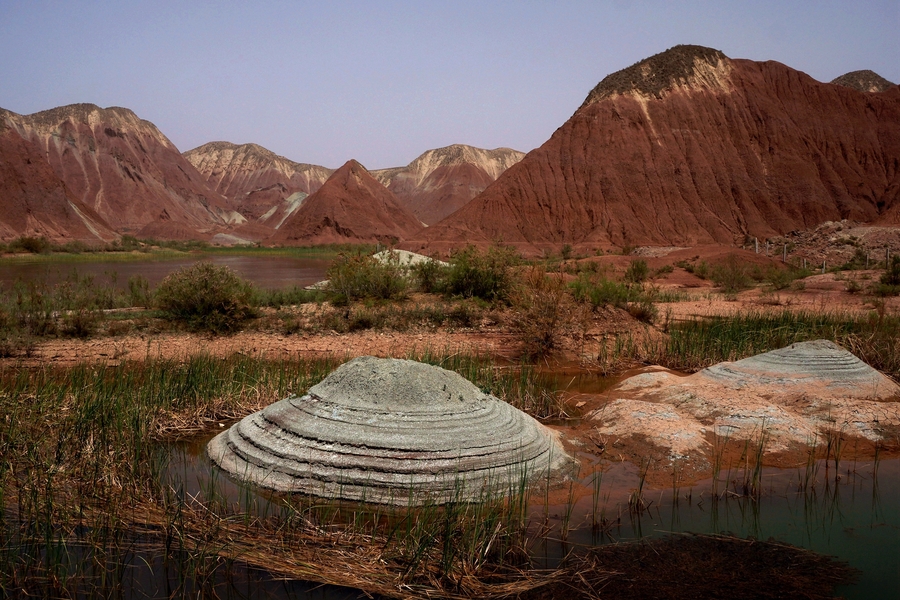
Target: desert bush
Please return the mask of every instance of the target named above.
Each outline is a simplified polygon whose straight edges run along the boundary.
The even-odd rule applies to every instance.
[[[51,248],[51,243],[47,238],[43,237],[22,236],[9,243],[8,247],[11,252],[24,252],[37,254],[50,252]]]
[[[649,269],[647,263],[641,259],[636,259],[631,261],[625,273],[624,278],[626,281],[637,284],[644,282],[649,277]]]
[[[512,319],[512,324],[522,342],[523,352],[527,357],[538,358],[547,355],[558,347],[563,336],[572,332],[572,327],[576,320],[577,311],[564,279],[560,274],[547,275],[538,267],[532,267],[525,275],[524,281],[516,290],[512,298],[515,309]]]
[[[631,286],[600,276],[592,276],[588,274],[583,274],[570,284],[570,288],[575,299],[579,302],[589,303],[594,309],[604,306],[610,305],[626,309],[628,302],[639,300],[641,292],[639,287]]]
[[[900,286],[900,255],[895,255],[892,257],[890,265],[886,267],[885,271],[880,278],[880,283],[892,286]]]
[[[419,291],[427,293],[440,293],[445,291],[447,285],[446,281],[448,268],[440,263],[436,260],[427,260],[412,265],[411,269],[414,280]]]
[[[130,305],[136,307],[150,307],[152,304],[152,295],[148,280],[144,277],[140,275],[135,275],[130,277],[127,283],[128,287],[128,296]]]
[[[468,298],[479,298],[491,302],[508,302],[512,289],[512,268],[518,261],[518,257],[510,247],[494,246],[483,252],[472,246],[457,252],[450,258],[450,265],[446,275],[446,294]]]
[[[400,265],[397,256],[393,255],[391,260],[383,262],[370,255],[358,252],[338,255],[326,273],[329,280],[327,289],[332,295],[332,302],[338,305],[344,305],[351,301],[365,298],[398,300],[406,297],[408,292],[408,281],[405,269]]]
[[[878,282],[871,286],[870,291],[874,295],[883,297],[900,295],[900,255],[894,255],[883,273],[880,277]]]
[[[729,255],[723,262],[714,266],[711,271],[710,276],[711,280],[726,293],[734,293],[749,288],[752,282],[748,268],[736,255]]]
[[[192,266],[180,269],[169,275],[162,281],[156,290],[154,298],[155,304],[167,319],[181,323],[192,330],[219,333],[233,332],[256,314],[252,306],[253,290],[251,285],[228,268],[214,265],[209,262],[199,262]]]

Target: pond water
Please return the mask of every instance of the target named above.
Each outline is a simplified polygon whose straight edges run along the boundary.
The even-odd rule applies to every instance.
[[[724,534],[789,543],[843,560],[862,572],[858,582],[836,592],[849,599],[889,598],[900,597],[900,494],[900,459],[842,463],[839,478],[821,462],[817,485],[803,493],[797,489],[803,474],[799,469],[764,469],[762,493],[758,499],[726,495],[717,500],[712,497],[710,480],[687,488],[644,491],[649,508],[638,515],[628,511],[628,496],[640,483],[637,468],[628,463],[605,464],[596,507],[591,493],[568,505],[545,506],[540,498],[531,498],[532,521],[540,524],[549,516],[550,533],[532,549],[537,564],[552,569],[573,548],[637,540],[679,533]],[[213,469],[203,453],[208,435],[195,440],[171,445],[169,478],[173,484],[183,486],[186,493],[201,494],[214,487],[233,502],[248,502],[245,490]],[[264,512],[277,510],[264,494],[253,497],[259,510]],[[592,519],[602,517],[608,521],[602,531],[591,527]],[[559,533],[567,512],[570,516],[567,537]],[[586,489],[592,489],[593,475],[580,482]]]
[[[140,275],[147,279],[151,286],[155,286],[167,275],[178,269],[203,261],[208,261],[220,266],[227,266],[262,289],[274,289],[293,286],[305,286],[324,280],[326,271],[331,263],[331,259],[274,256],[234,255],[196,255],[167,259],[154,259],[71,262],[65,261],[31,261],[20,259],[0,263],[0,286],[11,286],[17,281],[31,282],[44,281],[50,286],[65,280],[75,272],[80,276],[93,276],[96,282],[113,283],[124,289],[130,277]]]

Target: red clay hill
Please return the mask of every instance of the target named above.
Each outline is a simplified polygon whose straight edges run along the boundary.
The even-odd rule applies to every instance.
[[[357,242],[388,242],[408,238],[423,226],[406,208],[400,205],[395,195],[378,182],[364,167],[354,160],[350,160],[331,175],[318,191],[306,198],[300,206],[267,242],[278,244],[315,244]]]
[[[109,241],[117,237],[104,219],[71,192],[53,170],[37,147],[21,137],[8,122],[18,116],[0,109],[0,220],[0,240],[7,241],[23,236],[45,237],[57,243],[76,240],[94,243]]]
[[[256,144],[235,144],[227,142],[211,142],[184,153],[184,157],[204,176],[211,187],[234,202],[235,207],[248,221],[266,225],[273,231],[278,228],[306,196],[317,191],[332,173],[333,169],[315,165],[294,162]]]
[[[830,219],[898,223],[900,184],[900,88],[894,86],[881,93],[864,93],[843,86],[821,83],[780,63],[730,59],[717,50],[696,46],[678,46],[604,78],[566,123],[547,142],[513,166],[469,204],[404,245],[409,248],[438,250],[463,243],[501,241],[532,251],[569,244],[586,249],[644,245],[685,246],[709,243],[730,244],[747,236],[767,237],[814,226]]]
[[[156,237],[171,238],[190,237],[199,238],[244,219],[230,208],[228,200],[208,187],[204,178],[153,124],[139,118],[131,110],[115,107],[103,109],[91,104],[75,104],[28,115],[4,111],[2,118],[6,127],[4,137],[24,160],[42,161],[50,171],[68,189],[68,195],[87,207],[118,232],[145,236],[150,232]],[[23,179],[21,195],[30,202],[46,201],[43,175]]]
[[[373,171],[372,175],[396,195],[401,204],[407,207],[420,220],[429,225],[437,222],[465,205],[499,177],[504,171],[524,157],[524,153],[507,148],[487,150],[459,144],[426,151],[407,166]]]

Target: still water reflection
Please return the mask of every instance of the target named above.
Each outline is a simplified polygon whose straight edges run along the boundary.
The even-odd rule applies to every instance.
[[[280,256],[202,255],[193,255],[189,257],[163,260],[106,261],[90,262],[54,262],[17,260],[0,264],[0,285],[9,286],[20,280],[25,282],[44,281],[50,285],[64,281],[75,272],[82,276],[93,276],[97,282],[114,283],[124,289],[130,277],[140,275],[147,279],[151,286],[156,286],[168,273],[204,260],[217,265],[229,267],[242,277],[264,289],[272,289],[294,286],[307,286],[325,278],[325,273],[331,263],[331,259],[284,257]]]
[[[803,474],[799,469],[765,469],[763,476],[763,492],[759,499],[726,495],[715,501],[711,495],[711,480],[689,488],[648,491],[644,495],[650,508],[638,516],[628,511],[628,496],[638,485],[638,469],[627,463],[605,464],[598,495],[588,493],[571,506],[544,506],[540,497],[531,499],[532,519],[538,526],[549,516],[551,531],[533,546],[533,556],[538,565],[553,569],[573,549],[608,543],[625,542],[677,533],[726,534],[792,544],[845,561],[862,572],[858,582],[836,591],[847,599],[900,598],[900,494],[900,458],[878,462],[858,462],[842,465],[840,477],[820,463],[818,484],[805,492],[797,491]],[[247,504],[247,491],[212,468],[203,453],[208,436],[170,446],[169,481],[194,495],[213,489],[235,503]],[[254,495],[253,505],[266,514],[278,509],[265,495]],[[579,483],[592,490],[593,474]],[[561,535],[561,525],[568,515],[568,535]],[[591,526],[593,520],[607,523],[599,530]]]

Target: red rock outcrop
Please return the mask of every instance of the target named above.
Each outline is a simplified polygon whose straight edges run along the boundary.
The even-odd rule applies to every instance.
[[[830,84],[840,85],[864,92],[883,92],[896,85],[871,70],[860,70],[847,73],[831,81]]]
[[[55,173],[36,146],[23,138],[8,124],[7,119],[17,115],[0,109],[0,240],[6,241],[22,236],[45,237],[54,242],[63,242],[75,240],[95,243],[113,240],[118,236],[95,211],[81,202]]]
[[[236,208],[248,221],[255,221],[276,230],[308,194],[316,192],[334,171],[325,167],[294,162],[255,144],[238,145],[227,142],[211,142],[184,153],[184,157],[202,173],[211,187],[233,201]]]
[[[407,209],[399,204],[395,196],[373,177],[364,167],[354,160],[350,160],[333,174],[318,191],[306,198],[300,206],[268,241],[277,244],[312,244],[358,242],[388,242],[408,238],[423,226]]]
[[[732,243],[747,236],[767,237],[813,226],[828,220],[852,219],[863,223],[897,218],[900,192],[900,88],[895,86],[882,93],[862,93],[846,87],[821,83],[780,63],[730,59],[719,51],[695,46],[678,46],[605,78],[566,123],[548,141],[511,168],[470,203],[403,246],[415,250],[494,241],[516,244],[529,252],[567,244],[588,249],[644,245],[685,246],[706,243]]]
[[[408,208],[418,219],[427,224],[435,223],[464,206],[500,176],[504,171],[524,158],[524,153],[507,148],[488,150],[458,144],[427,151],[406,166],[372,171],[372,175],[396,195],[401,204]]]
[[[177,237],[183,236],[185,228],[202,233],[244,221],[243,217],[231,209],[227,199],[210,189],[203,177],[152,123],[140,119],[131,110],[115,107],[103,109],[91,104],[75,104],[28,115],[7,114],[6,122],[11,131],[32,146],[73,195],[121,233],[136,233],[151,224],[162,237],[168,229],[180,232]],[[30,192],[35,197],[42,192],[36,189]]]

